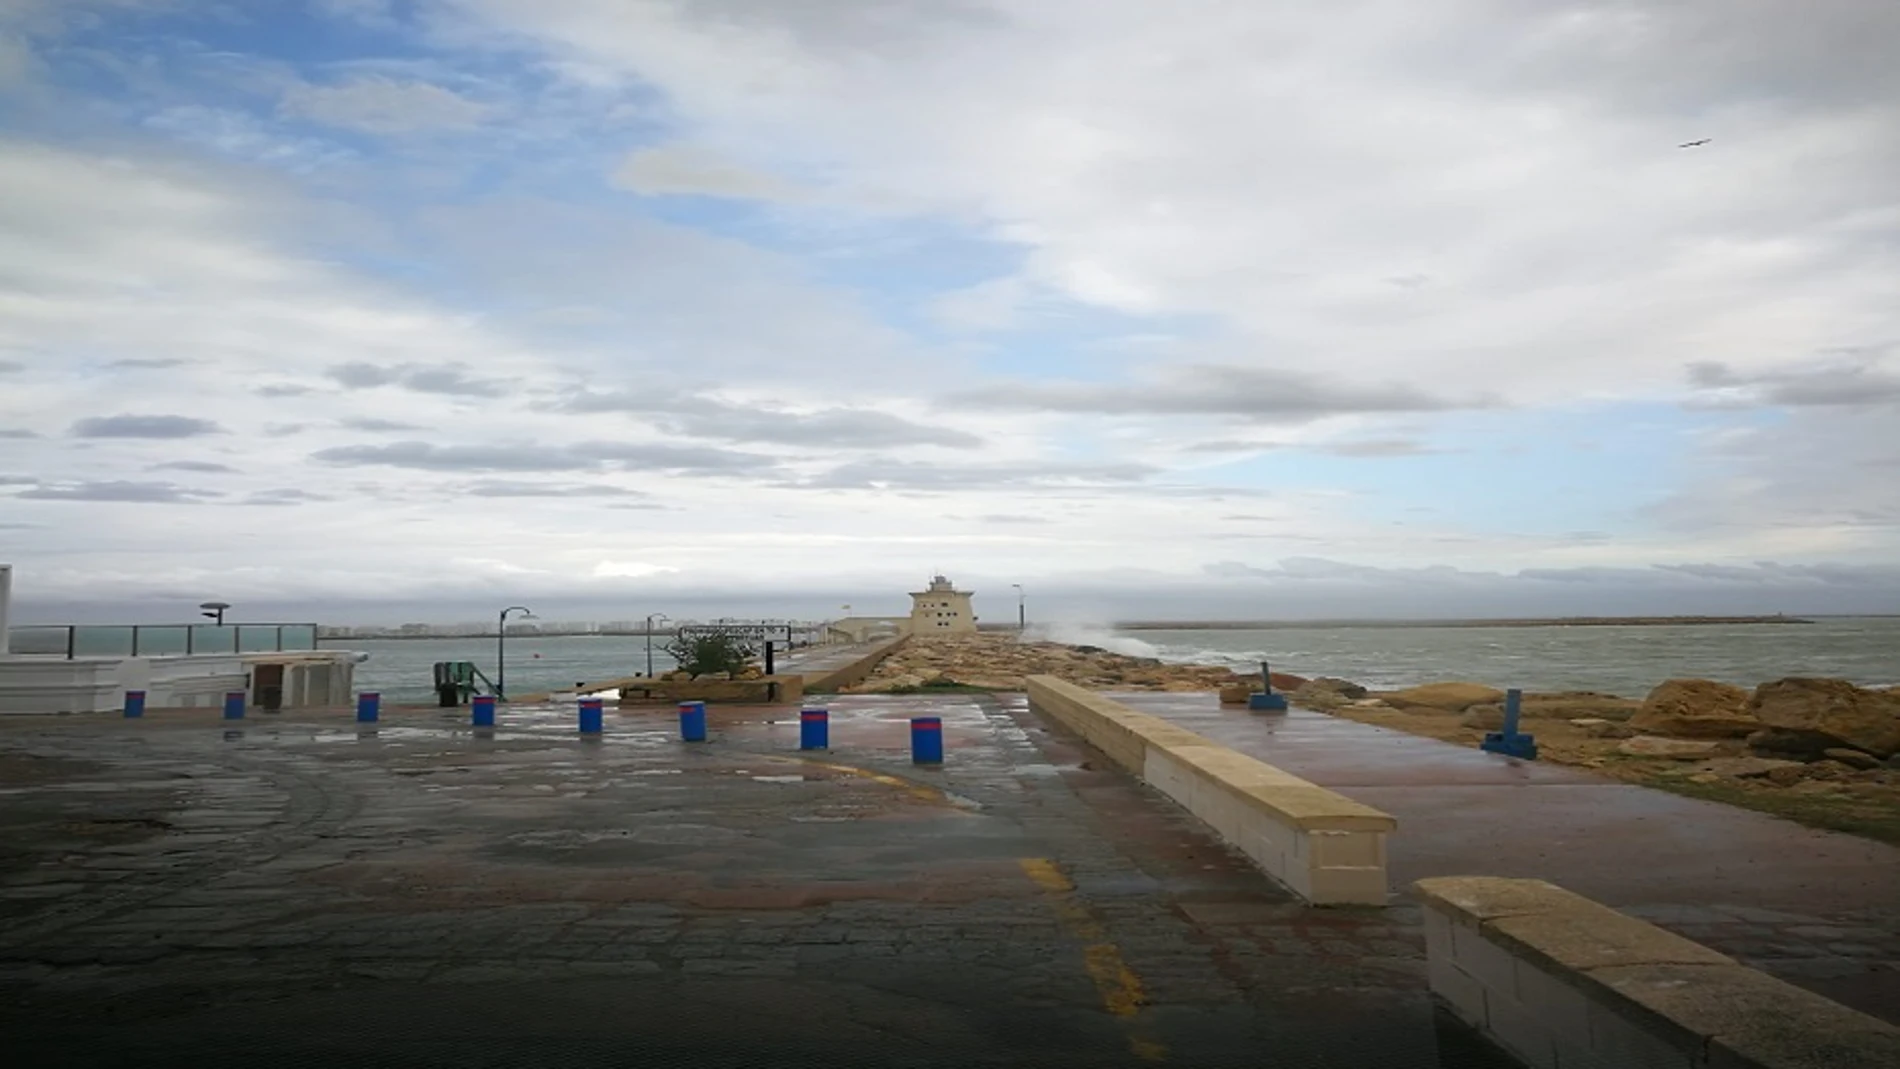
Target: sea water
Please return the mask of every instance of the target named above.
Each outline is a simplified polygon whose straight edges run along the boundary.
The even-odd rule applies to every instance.
[[[1763,681],[1798,675],[1844,678],[1865,685],[1900,684],[1900,617],[1820,618],[1807,624],[1491,626],[1283,626],[1244,630],[1204,629],[1119,631],[1103,626],[1075,625],[1032,629],[1032,636],[1176,662],[1222,664],[1253,671],[1263,659],[1278,670],[1308,676],[1333,675],[1382,689],[1450,679],[1532,690],[1590,690],[1639,698],[1662,679],[1699,676],[1751,687]],[[516,694],[570,689],[574,684],[631,675],[646,671],[644,636],[509,637],[507,648],[507,687]],[[356,669],[357,690],[378,690],[392,703],[433,701],[432,663],[467,659],[492,678],[497,649],[493,638],[324,641],[326,647],[366,651],[370,658]],[[661,673],[674,667],[655,639],[654,670]]]

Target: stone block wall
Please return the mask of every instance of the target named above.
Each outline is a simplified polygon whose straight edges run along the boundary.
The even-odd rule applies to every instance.
[[[1759,972],[1709,948],[1542,881],[1488,877],[1447,877],[1422,880],[1416,887],[1425,905],[1429,984],[1435,996],[1457,1015],[1534,1069],[1642,1067],[1646,1069],[1870,1069],[1900,1065],[1900,1029]]]

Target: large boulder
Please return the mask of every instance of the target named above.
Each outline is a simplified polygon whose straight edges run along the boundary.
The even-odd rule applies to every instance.
[[[1629,721],[1641,709],[1642,703],[1638,700],[1588,691],[1567,691],[1544,693],[1527,693],[1521,696],[1521,715],[1533,718],[1556,719],[1597,718],[1618,721]]]
[[[1900,752],[1900,693],[1862,688],[1838,679],[1788,678],[1758,686],[1748,707],[1765,730],[1760,737],[1750,737],[1750,744],[1769,751],[1816,755],[1830,748],[1853,748],[1883,758]]]
[[[1324,711],[1329,711],[1349,705],[1363,699],[1367,693],[1365,688],[1344,680],[1321,678],[1307,682],[1287,695],[1291,704],[1303,708]]]
[[[1389,704],[1404,709],[1459,713],[1475,705],[1503,702],[1504,693],[1494,688],[1469,682],[1441,682],[1412,687],[1379,695]]]
[[[1640,709],[1628,723],[1642,733],[1701,739],[1746,737],[1763,726],[1749,710],[1749,694],[1739,687],[1703,679],[1671,679],[1655,687],[1645,699]]]
[[[1254,686],[1245,682],[1240,682],[1222,686],[1219,691],[1219,699],[1222,704],[1246,704],[1255,690]]]
[[[1500,731],[1503,727],[1504,711],[1502,706],[1494,704],[1471,705],[1460,717],[1460,724],[1465,727],[1490,731]]]
[[[1712,741],[1674,739],[1655,736],[1637,736],[1624,741],[1617,747],[1620,753],[1630,756],[1662,758],[1681,760],[1697,760],[1715,756],[1719,751],[1719,745]]]
[[[1367,697],[1369,693],[1367,688],[1351,681],[1335,677],[1317,677],[1294,689],[1303,689],[1309,686],[1333,691],[1350,700],[1359,700]]]

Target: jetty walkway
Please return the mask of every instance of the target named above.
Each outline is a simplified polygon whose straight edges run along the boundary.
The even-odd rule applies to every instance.
[[[1514,759],[1301,709],[1267,716],[1221,705],[1209,694],[1116,692],[1105,695],[1397,817],[1400,831],[1388,840],[1388,874],[1401,892],[1423,877],[1476,874],[1543,879],[1716,949],[1780,978],[1872,1015],[1900,1023],[1900,850],[1873,840],[1808,828],[1764,814],[1617,781],[1576,768]]]

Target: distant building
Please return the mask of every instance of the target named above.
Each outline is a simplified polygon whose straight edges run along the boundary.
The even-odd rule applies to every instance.
[[[955,590],[952,582],[942,574],[933,577],[927,589],[921,592],[913,592],[909,595],[913,600],[909,629],[912,635],[975,633],[978,629],[971,601],[973,592]]]

